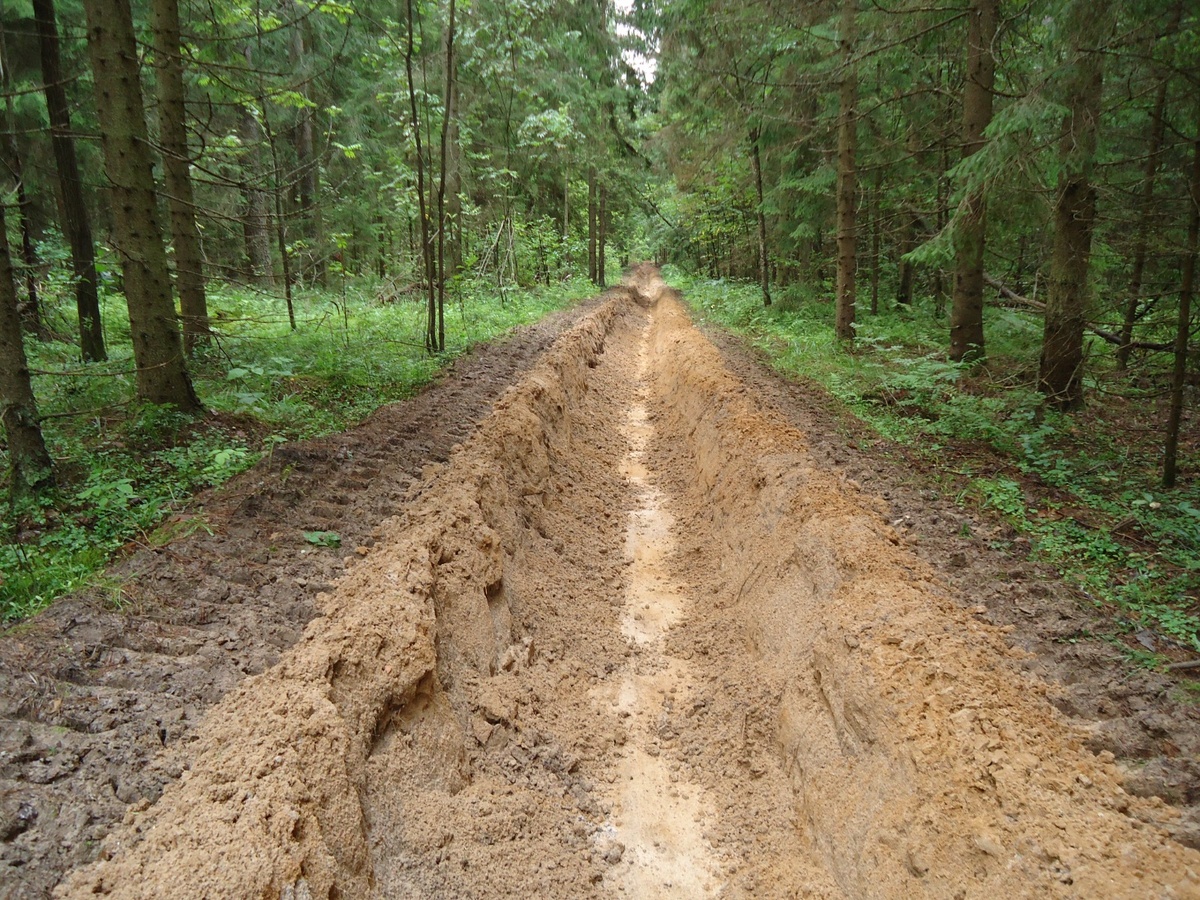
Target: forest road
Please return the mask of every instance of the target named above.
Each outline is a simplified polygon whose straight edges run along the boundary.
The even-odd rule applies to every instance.
[[[318,601],[321,613],[275,665],[241,683],[210,709],[183,753],[182,773],[157,802],[133,805],[94,863],[77,870],[55,891],[59,897],[515,898],[634,897],[1200,897],[1200,853],[1172,841],[1160,825],[1173,814],[1160,800],[1127,796],[1111,756],[1091,754],[998,629],[975,619],[882,518],[882,501],[813,462],[804,435],[770,411],[726,366],[655,270],[644,266],[557,340],[445,463],[428,470],[398,512],[378,526],[375,542]]]

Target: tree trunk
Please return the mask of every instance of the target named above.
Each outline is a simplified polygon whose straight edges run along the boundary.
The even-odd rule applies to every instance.
[[[382,281],[387,276],[387,241],[388,227],[384,219],[381,202],[376,191],[375,203],[376,213],[374,233],[375,237],[376,263],[376,277]]]
[[[70,246],[73,267],[82,359],[86,362],[106,359],[98,294],[98,278],[95,268],[94,245],[74,145],[59,51],[58,33],[53,0],[32,0],[39,40],[42,73],[61,204],[63,232]]]
[[[871,195],[871,257],[872,261],[871,278],[871,311],[873,315],[878,314],[879,306],[880,270],[881,255],[880,251],[882,224],[881,219],[882,215],[881,206],[883,174],[883,167],[876,167],[873,189]]]
[[[594,167],[589,167],[588,176],[588,278],[594,284],[600,284],[597,272],[597,193],[596,172]]]
[[[948,223],[949,219],[948,197],[950,193],[949,182],[944,174],[950,167],[947,143],[943,138],[940,163],[936,197],[936,233],[941,233]],[[935,317],[940,320],[944,317],[946,310],[946,297],[944,271],[940,265],[934,269],[932,280],[932,289]],[[951,117],[950,110],[947,110],[946,120]]]
[[[1118,369],[1123,370],[1127,367],[1131,349],[1133,329],[1138,317],[1148,244],[1149,223],[1152,216],[1156,177],[1160,165],[1162,146],[1165,135],[1165,110],[1170,76],[1170,72],[1162,72],[1151,115],[1151,126],[1140,200],[1129,293],[1124,312],[1121,331],[1122,343],[1116,353]],[[1180,0],[1175,6],[1165,34],[1168,39],[1175,34],[1181,20],[1184,3]]]
[[[201,408],[186,369],[172,295],[166,252],[158,218],[154,178],[138,69],[138,59],[129,0],[85,0],[88,38],[107,180],[110,186],[116,248],[121,258],[137,375],[137,397],[143,401],[173,405],[190,412]]]
[[[41,303],[37,288],[37,275],[38,261],[33,242],[33,230],[31,212],[32,203],[26,191],[23,177],[18,183],[18,208],[22,210],[21,221],[22,253],[25,269],[26,294],[28,309],[27,320],[32,333],[41,339],[49,339],[49,334],[41,315]]]
[[[315,134],[312,111],[306,107],[300,110],[300,120],[297,124],[295,143],[298,161],[299,197],[299,208],[304,236],[309,246],[309,255],[311,259],[311,279],[315,283],[324,287],[328,282],[328,265],[324,240],[323,218],[318,200],[320,188],[320,167],[315,148]]]
[[[607,188],[605,184],[601,183],[599,189],[598,235],[597,256],[598,284],[602,289],[607,286],[606,273],[606,246],[608,235],[608,215]]]
[[[1065,85],[1068,110],[1061,147],[1062,164],[1054,213],[1055,228],[1039,376],[1039,389],[1053,405],[1066,410],[1079,406],[1083,401],[1082,378],[1083,348],[1091,242],[1096,210],[1095,190],[1091,182],[1101,108],[1104,58],[1098,47],[1111,14],[1080,0],[1072,9],[1075,39],[1074,59]]]
[[[33,229],[31,215],[32,203],[26,190],[21,161],[15,137],[10,131],[8,135],[8,162],[16,183],[17,207],[22,246],[22,257],[26,287],[26,301],[21,310],[21,318],[27,332],[41,340],[46,340],[49,336],[41,316],[40,302],[37,290],[37,258],[33,243]],[[9,129],[14,119],[12,113],[10,96],[7,120]]]
[[[897,281],[896,303],[907,307],[913,303],[916,275],[916,267],[904,258],[918,246],[922,221],[914,200],[910,198],[904,205],[898,246]],[[915,115],[909,110],[906,143],[908,152],[914,161],[922,157],[923,149]]]
[[[1198,116],[1196,136],[1193,141],[1193,162],[1190,180],[1189,201],[1189,219],[1186,249],[1182,267],[1177,332],[1176,336],[1169,411],[1164,452],[1163,483],[1164,488],[1174,488],[1177,477],[1177,456],[1179,432],[1182,417],[1191,317],[1191,303],[1193,295],[1198,246],[1200,242],[1200,116]]]
[[[316,150],[313,108],[305,104],[298,109],[294,141],[297,160],[297,173],[301,230],[307,244],[311,260],[311,278],[317,284],[324,286],[328,280],[328,269],[324,239],[323,219],[319,202],[320,184],[320,162]],[[295,73],[300,77],[306,66],[305,30],[308,20],[301,21],[300,8],[294,3],[288,2],[286,7],[296,21],[291,27],[289,47],[289,60]],[[296,88],[304,100],[312,102],[309,76],[303,76],[304,80]]]
[[[431,246],[429,216],[426,203],[424,158],[413,71],[413,60],[415,49],[415,27],[412,0],[406,0],[407,24],[407,44],[405,54],[406,73],[416,154],[417,188],[419,206],[420,232],[427,304],[425,347],[428,352],[437,352],[436,296],[434,284],[435,277],[433,256]]]
[[[265,139],[270,154],[271,170],[271,191],[274,207],[274,232],[280,259],[282,283],[290,330],[297,331],[293,292],[294,281],[291,266],[291,252],[289,248],[284,198],[284,180],[278,148],[277,136],[270,120],[270,111],[261,73],[259,73],[258,86],[258,110],[261,116],[260,132]],[[269,213],[264,211],[269,225]],[[247,49],[247,61],[251,57]],[[269,250],[266,257],[269,265]]]
[[[449,123],[446,194],[449,244],[447,250],[448,260],[447,267],[452,276],[457,276],[463,269],[463,228],[461,194],[462,188],[462,172],[458,105],[459,93],[456,63],[450,70],[450,80],[448,86],[447,111]]]
[[[950,334],[950,356],[955,361],[980,361],[985,355],[983,321],[984,255],[986,232],[986,198],[981,190],[971,190],[963,199],[964,210],[958,226]],[[993,46],[997,28],[998,0],[975,0],[968,19],[966,80],[963,93],[963,159],[973,156],[985,143],[984,132],[992,118],[995,65]]]
[[[27,298],[20,315],[27,332],[42,341],[49,337],[42,320],[37,287],[37,259],[34,247],[31,214],[32,205],[26,187],[22,166],[22,160],[15,133],[14,93],[11,75],[11,65],[7,49],[7,32],[0,18],[0,83],[3,87],[5,95],[4,150],[5,162],[14,179],[17,197],[17,213],[22,246],[22,257]]]
[[[1121,331],[1122,343],[1116,353],[1118,369],[1124,370],[1127,366],[1130,354],[1133,330],[1138,316],[1148,243],[1148,220],[1152,214],[1155,183],[1165,131],[1165,105],[1169,78],[1164,76],[1159,86],[1153,110],[1146,165],[1142,185],[1137,236],[1135,243],[1129,293],[1124,312]]]
[[[151,9],[154,44],[160,139],[163,153],[163,169],[171,231],[175,255],[176,280],[180,301],[185,350],[189,355],[195,347],[209,338],[209,327],[200,236],[196,221],[185,126],[186,110],[178,0],[152,0]]]
[[[898,267],[898,277],[896,302],[900,305],[911,305],[914,293],[915,277],[915,267],[904,258],[917,247],[917,239],[919,224],[919,217],[914,213],[910,213],[902,229],[899,250],[900,259]]]
[[[263,158],[265,139],[263,128],[251,105],[247,103],[241,106],[240,130],[241,134],[243,179],[242,188],[244,208],[242,220],[246,254],[246,281],[260,287],[271,287],[276,283],[271,255],[271,200],[266,187],[268,180]],[[242,49],[248,71],[254,72],[253,48],[248,43]],[[258,100],[260,112],[265,108],[261,95]],[[262,86],[259,75],[259,94]],[[273,146],[269,148],[274,156]],[[278,169],[272,162],[272,169]]]
[[[264,139],[262,129],[250,106],[244,105],[241,112],[241,133],[243,148],[243,161],[245,180],[242,187],[244,203],[243,216],[243,230],[245,242],[248,282],[263,287],[274,286],[274,274],[270,246],[270,201],[263,187],[265,180],[261,156]],[[251,63],[250,52],[247,48],[247,64]]]
[[[282,182],[273,138],[272,140],[272,154],[275,172],[275,181],[273,190],[275,213],[275,232],[278,251],[280,256],[285,302],[288,315],[290,330],[297,331],[297,326],[293,296],[293,283],[289,251],[288,247]]]
[[[1025,289],[1024,279],[1025,265],[1025,257],[1028,240],[1027,234],[1022,232],[1018,240],[1017,255],[1013,276],[1014,280],[1015,288],[1018,293],[1024,293]]]
[[[43,492],[53,486],[52,462],[42,436],[23,343],[3,208],[0,203],[0,420],[7,438],[12,499],[17,500]]]
[[[440,147],[440,172],[437,201],[438,207],[438,243],[437,252],[438,260],[437,317],[437,350],[445,351],[445,330],[444,315],[446,275],[446,233],[447,227],[446,204],[447,176],[449,153],[448,148],[453,112],[452,100],[455,77],[455,0],[449,0],[447,33],[445,43],[445,98]]]
[[[755,126],[749,133],[752,172],[755,184],[757,204],[757,265],[764,306],[770,306],[772,302],[770,291],[770,269],[764,201],[764,190],[760,150],[761,129]]]
[[[836,335],[841,340],[853,340],[855,333],[856,278],[857,248],[856,221],[857,71],[852,58],[856,19],[855,0],[845,0],[839,41],[843,68],[840,92],[837,158],[837,235],[838,257],[836,285]]]

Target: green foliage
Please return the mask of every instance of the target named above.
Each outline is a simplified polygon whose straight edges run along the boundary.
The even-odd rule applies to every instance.
[[[0,527],[0,621],[18,619],[37,611],[56,597],[85,586],[114,553],[126,546],[154,545],[157,526],[196,491],[221,482],[250,466],[259,455],[230,435],[214,430],[193,435],[184,442],[161,446],[180,423],[178,414],[162,408],[144,406],[124,422],[113,422],[113,429],[102,438],[84,429],[72,432],[58,430],[59,446],[74,442],[73,466],[83,474],[76,482],[64,486],[59,495],[39,508],[22,510],[24,521],[6,520]]]
[[[1166,540],[1158,542],[1159,551],[1151,553],[1131,548],[1108,529],[1083,524],[1074,517],[1057,515],[1056,504],[1048,504],[1048,509],[1034,512],[1028,509],[1022,487],[1014,481],[1002,478],[980,479],[972,481],[986,505],[998,510],[1021,532],[1030,536],[1040,557],[1052,563],[1094,603],[1114,609],[1140,627],[1151,627],[1179,644],[1200,652],[1200,617],[1193,612],[1195,591],[1200,587],[1200,546],[1181,548]],[[1150,510],[1144,519],[1146,532],[1158,531],[1164,536],[1175,516],[1159,517],[1159,510]],[[1096,497],[1091,509],[1116,515],[1122,508],[1123,496],[1114,501]],[[1125,505],[1124,510],[1138,510]]]
[[[1023,491],[1017,482],[1006,478],[978,478],[973,481],[973,486],[980,494],[984,504],[1002,513],[1010,522],[1023,528],[1028,528],[1027,510]]]
[[[418,295],[390,297],[376,281],[350,283],[342,294],[309,290],[296,296],[299,329],[290,332],[282,302],[225,286],[213,291],[209,302],[216,310],[220,339],[193,367],[204,400],[212,409],[233,414],[250,414],[289,440],[344,429],[385,403],[405,398],[431,378],[451,358],[509,328],[534,321],[546,313],[590,292],[588,284],[578,282],[553,288],[509,289],[500,296],[494,288],[474,280],[459,280],[447,301],[447,352],[434,358],[423,351],[422,340],[426,311]]]
[[[337,548],[341,546],[341,537],[338,533],[330,531],[305,531],[303,534],[305,540],[310,544],[321,547],[332,548]]]
[[[1200,704],[1200,681],[1181,681],[1171,693],[1171,698],[1174,702],[1185,703],[1191,705]]]

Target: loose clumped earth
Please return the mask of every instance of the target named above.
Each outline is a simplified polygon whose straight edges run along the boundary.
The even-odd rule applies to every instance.
[[[481,351],[415,400],[386,408],[345,436],[286,447],[204,502],[205,529],[120,564],[124,606],[116,612],[99,596],[74,597],[0,639],[0,897],[514,898],[519,897],[1200,897],[1194,763],[1200,732],[1191,708],[1172,705],[1152,674],[1130,674],[1099,653],[1054,641],[1087,617],[1046,573],[985,548],[986,530],[881,454],[854,449],[816,397],[771,375],[727,338],[703,336],[652,267],[642,267],[596,302]],[[340,549],[307,542],[313,530],[340,534]]]

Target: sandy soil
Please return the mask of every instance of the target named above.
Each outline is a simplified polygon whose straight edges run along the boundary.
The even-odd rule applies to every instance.
[[[1115,756],[1050,702],[1069,695],[1043,678],[1036,658],[918,553],[929,553],[886,500],[818,461],[782,388],[727,345],[723,353],[692,326],[677,296],[646,267],[567,329],[443,463],[429,464],[389,509],[359,508],[360,552],[324,563],[318,586],[270,578],[278,564],[268,556],[247,593],[267,593],[266,607],[304,605],[278,632],[273,653],[195,694],[180,732],[138,734],[151,694],[116,695],[123,664],[111,658],[112,695],[94,677],[61,702],[44,685],[30,703],[6,711],[4,896],[41,896],[71,866],[58,897],[796,897],[1200,897],[1200,853],[1180,843],[1182,815],[1159,796],[1129,794]],[[135,696],[109,727],[68,728],[56,746],[54,718],[83,697]],[[148,791],[115,761],[107,797],[92,808],[46,792],[44,785],[96,790],[93,773],[106,755],[137,760]],[[19,657],[74,614],[59,611],[4,641],[8,696],[19,695]],[[105,637],[98,652],[154,653]],[[87,820],[70,839],[47,824],[72,818]],[[379,489],[347,487],[346,496],[378,501]],[[81,852],[71,840],[99,842],[98,852]],[[55,840],[68,850],[33,854]],[[12,849],[31,854],[14,867]]]

